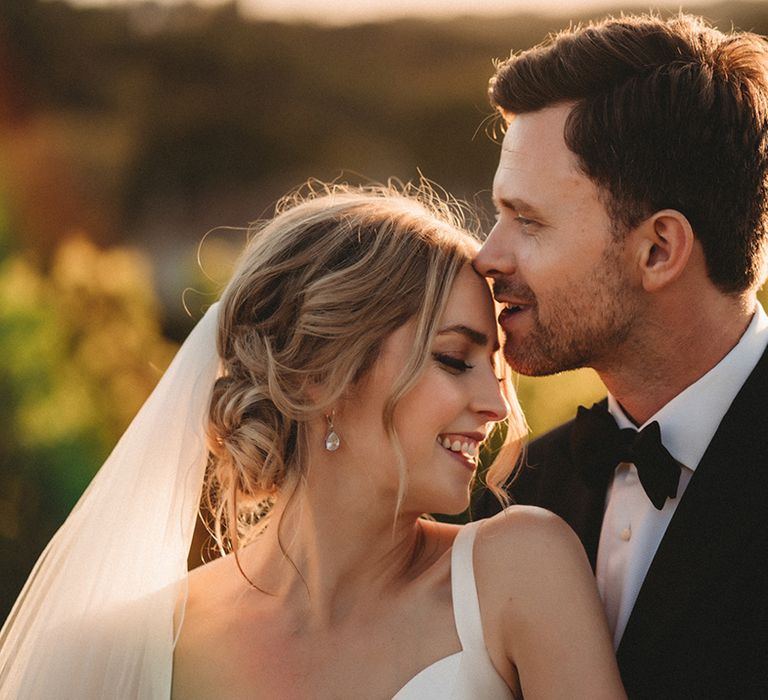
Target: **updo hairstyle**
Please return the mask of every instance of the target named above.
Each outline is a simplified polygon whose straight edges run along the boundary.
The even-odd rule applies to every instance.
[[[222,552],[235,549],[253,533],[253,504],[260,504],[260,525],[275,499],[290,495],[303,480],[308,446],[308,423],[324,414],[372,367],[387,336],[413,318],[416,328],[413,351],[391,393],[383,415],[384,426],[397,447],[392,415],[398,401],[413,385],[429,359],[429,351],[455,278],[476,252],[479,243],[462,228],[464,211],[445,203],[427,187],[362,187],[316,185],[281,200],[274,219],[252,226],[246,248],[220,302],[218,348],[224,372],[215,385],[210,406],[209,441],[211,453],[206,492],[214,521],[214,535]],[[405,469],[401,464],[401,500],[405,490]]]

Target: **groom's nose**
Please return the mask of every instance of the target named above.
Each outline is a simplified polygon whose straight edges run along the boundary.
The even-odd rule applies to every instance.
[[[513,274],[516,269],[516,259],[512,247],[502,234],[498,222],[491,230],[477,255],[473,261],[473,266],[478,273],[486,277],[493,278],[501,277]]]

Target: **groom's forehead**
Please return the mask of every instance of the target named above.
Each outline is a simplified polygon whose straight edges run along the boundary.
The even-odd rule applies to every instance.
[[[495,200],[506,199],[510,200],[519,199],[532,206],[548,191],[561,188],[580,188],[584,186],[586,177],[580,168],[575,154],[568,149],[562,140],[559,145],[522,139],[510,138],[503,143],[493,182],[493,195]]]

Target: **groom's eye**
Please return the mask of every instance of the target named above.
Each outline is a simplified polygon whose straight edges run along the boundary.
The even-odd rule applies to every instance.
[[[434,353],[433,356],[438,363],[455,372],[463,372],[474,367],[470,364],[461,359],[453,357],[449,355],[441,353]]]
[[[534,220],[524,217],[518,214],[515,219],[521,226],[526,227],[532,225],[536,223]]]

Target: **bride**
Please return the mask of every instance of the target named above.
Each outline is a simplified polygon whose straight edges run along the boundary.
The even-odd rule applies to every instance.
[[[208,311],[61,530],[42,555],[0,635],[0,697],[29,698],[490,698],[533,697],[624,698],[593,577],[577,539],[562,521],[543,510],[513,506],[489,520],[461,527],[421,518],[427,512],[458,513],[466,509],[480,450],[496,424],[509,418],[508,441],[486,478],[494,489],[506,479],[522,434],[522,421],[499,358],[494,308],[488,285],[470,266],[479,244],[461,229],[448,207],[427,194],[334,186],[313,197],[288,199],[275,219],[256,229],[219,304]],[[203,484],[221,557],[187,574],[185,562]]]

